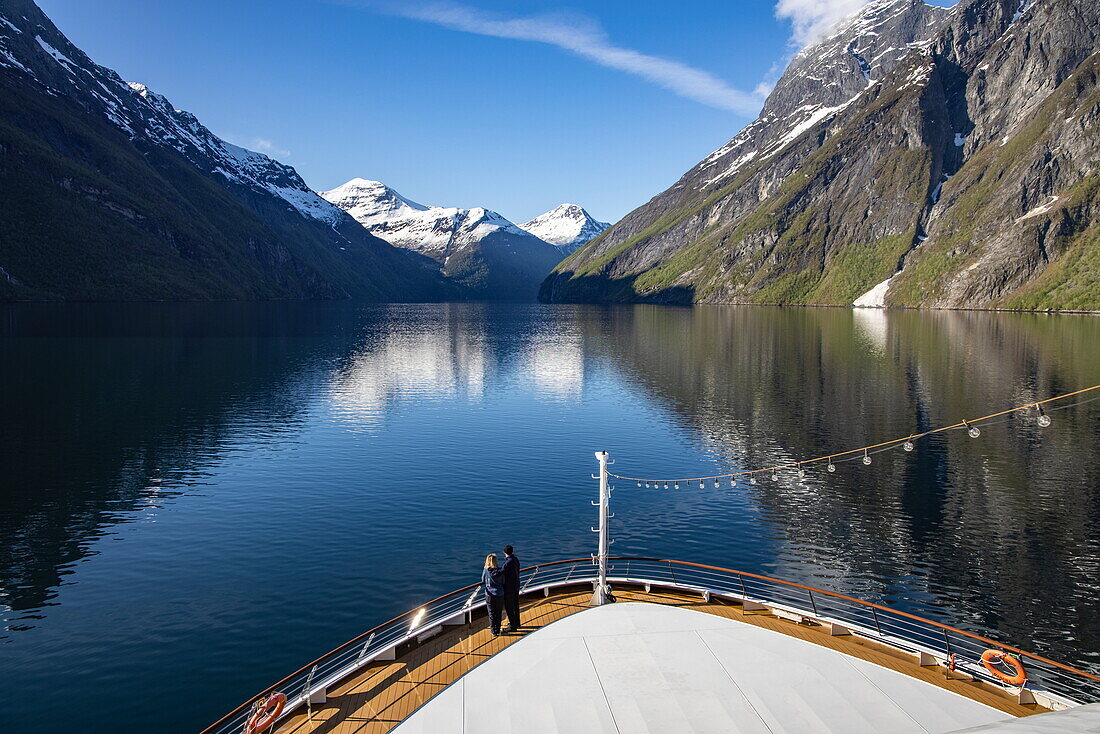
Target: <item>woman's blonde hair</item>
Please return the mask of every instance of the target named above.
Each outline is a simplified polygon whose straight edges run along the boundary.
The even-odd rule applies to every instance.
[[[497,558],[495,553],[491,553],[486,556],[484,565],[484,569],[494,569],[498,568]]]

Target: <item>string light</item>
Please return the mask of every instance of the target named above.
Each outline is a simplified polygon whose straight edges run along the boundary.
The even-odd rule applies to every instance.
[[[915,450],[915,440],[927,436],[961,428],[965,429],[971,438],[977,438],[982,434],[977,424],[1002,416],[1034,408],[1038,414],[1036,420],[1038,425],[1045,428],[1051,425],[1051,420],[1043,408],[1043,404],[1061,400],[1095,390],[1100,390],[1100,384],[1072,392],[1019,406],[981,417],[962,421],[958,423],[929,430],[921,433],[844,451],[838,454],[817,457],[794,463],[799,479],[806,477],[804,464],[827,461],[826,470],[830,473],[837,472],[834,460],[837,456],[846,457],[863,452],[861,460],[864,465],[872,465],[871,450],[885,451],[900,446],[907,452]],[[649,488],[651,483],[654,489],[659,489],[662,483],[667,491],[671,483],[679,491],[681,482],[688,484],[698,480],[701,489],[705,489],[705,480],[712,479],[718,489],[722,478],[729,478],[731,489],[736,487],[738,477],[747,475],[752,486],[758,484],[757,473],[765,471],[770,472],[772,481],[778,481],[778,469],[793,466],[789,464],[745,470],[729,474],[688,479],[651,481],[609,473],[609,476],[628,481],[635,481],[637,486]],[[1058,410],[1100,399],[1092,398],[1061,406]]]

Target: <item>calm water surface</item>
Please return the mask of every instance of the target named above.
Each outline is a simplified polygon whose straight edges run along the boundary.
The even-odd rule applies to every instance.
[[[594,548],[594,450],[608,449],[622,473],[697,475],[795,460],[882,440],[1100,383],[1100,320],[1094,317],[795,309],[436,305],[273,304],[269,305],[16,306],[0,310],[0,687],[6,694],[5,729],[24,732],[141,730],[195,731],[279,677],[369,627],[478,577],[479,558],[510,541],[526,563],[588,555]],[[878,454],[870,468],[854,463],[751,486],[655,491],[621,483],[614,498],[616,553],[671,557],[767,573],[916,611],[1098,671],[1100,662],[1100,401],[1059,411],[1045,430],[1028,415],[985,426],[976,441],[959,432],[919,444],[917,452]]]

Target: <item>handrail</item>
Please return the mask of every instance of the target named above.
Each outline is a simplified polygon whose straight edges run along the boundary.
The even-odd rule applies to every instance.
[[[959,628],[836,592],[754,573],[691,562],[649,557],[616,556],[608,559],[627,562],[626,576],[612,575],[614,581],[632,583],[643,582],[678,588],[687,588],[744,598],[767,600],[768,589],[761,589],[763,596],[744,586],[746,578],[808,592],[815,617],[829,616],[827,611],[819,614],[813,593],[869,610],[879,637],[898,639],[910,645],[922,646],[920,628],[906,629],[905,621],[916,622],[942,631],[949,655],[951,651],[950,633],[989,646],[1014,653],[1072,675],[1100,683],[1100,677],[1058,662]],[[375,655],[414,635],[388,630],[388,634],[378,634],[422,610],[427,610],[439,603],[458,598],[469,591],[471,595],[461,607],[431,610],[437,615],[425,620],[415,632],[437,626],[454,616],[453,612],[464,613],[469,610],[481,584],[477,582],[442,595],[366,631],[303,666],[230,711],[203,730],[201,734],[229,731],[223,728],[229,721],[245,712],[252,702],[271,693],[310,670],[328,663],[322,681],[350,674],[366,658],[371,642],[377,635],[382,646],[375,650]],[[549,562],[523,568],[521,574],[534,573],[523,584],[520,592],[586,583],[593,579],[583,575],[575,579],[573,575],[579,565],[588,565],[591,558],[577,558]],[[531,587],[536,576],[545,569],[573,564],[566,575],[547,574],[541,585]],[[703,571],[694,579],[677,578],[675,567]],[[885,635],[878,614],[880,610],[896,621]],[[349,667],[346,653],[355,649],[366,638],[367,643]],[[715,585],[723,581],[739,584],[740,592],[716,589]],[[770,603],[783,608],[789,605],[772,589]],[[631,574],[632,564],[656,564],[654,568],[637,567],[638,576]],[[297,696],[307,696],[312,692],[308,683]],[[665,580],[652,576],[657,570],[669,575]],[[851,621],[839,620],[841,624],[851,625]]]
[[[691,562],[655,558],[637,557],[630,560],[667,563],[742,575],[782,585],[823,594],[871,608],[918,621],[980,641],[987,644],[1049,664],[1068,672],[1085,677],[1094,681],[1100,682],[1100,677],[1058,662],[1012,646],[1004,644],[983,636],[912,614],[835,592],[758,574]]]
[[[333,649],[278,681],[250,698],[201,731],[200,734],[207,734],[234,716],[248,708],[255,700],[268,695],[276,690],[282,685],[329,657],[339,652],[350,645],[356,644],[371,634],[399,621],[410,614],[409,610],[399,615],[370,629]],[[472,590],[481,585],[480,581],[439,596],[417,607],[417,609],[430,606],[448,597]],[[544,567],[574,563],[590,560],[586,559],[569,559],[540,564]],[[530,570],[540,566],[531,566],[521,570],[521,573]]]

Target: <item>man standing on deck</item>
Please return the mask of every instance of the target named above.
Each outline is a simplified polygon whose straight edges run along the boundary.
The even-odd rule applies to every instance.
[[[521,626],[520,619],[519,593],[520,587],[520,562],[514,554],[514,549],[510,544],[503,548],[505,556],[502,566],[504,587],[504,605],[508,620],[508,626],[503,632],[517,632]]]

